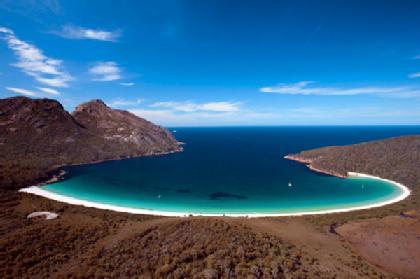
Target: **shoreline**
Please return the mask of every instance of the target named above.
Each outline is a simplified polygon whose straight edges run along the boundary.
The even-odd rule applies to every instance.
[[[150,153],[140,155],[136,155],[119,158],[107,159],[99,160],[83,163],[66,164],[51,166],[49,173],[50,174],[48,178],[37,182],[31,186],[42,186],[57,182],[64,179],[67,171],[62,168],[88,165],[104,163],[105,162],[117,161],[127,159],[134,159],[143,157],[162,156],[176,153],[183,152],[183,147],[179,146],[178,150],[174,150],[162,152]],[[20,190],[28,188],[29,187],[23,187],[18,190],[20,193]]]
[[[69,164],[57,165],[53,166],[53,169],[56,170],[62,168],[76,166],[81,166],[86,165],[97,164],[105,162],[116,161],[128,159],[134,159],[143,157],[162,156],[176,153],[183,152],[183,146],[178,146],[180,147],[176,150],[165,151],[159,152],[152,152],[144,154],[136,155],[132,155],[123,157],[106,159],[97,160],[83,163],[73,163]]]
[[[410,189],[404,185],[395,181],[361,173],[349,172],[347,177],[361,177],[375,179],[385,181],[392,184],[401,190],[401,194],[393,198],[388,200],[365,205],[342,208],[323,210],[295,212],[291,213],[235,213],[231,214],[217,213],[206,213],[161,211],[157,210],[126,207],[113,205],[79,199],[55,193],[45,190],[38,186],[32,186],[20,189],[19,192],[32,194],[65,203],[87,207],[95,208],[127,213],[159,216],[174,217],[204,216],[207,217],[245,217],[249,218],[266,217],[281,217],[294,216],[315,215],[347,212],[380,207],[401,201],[408,197],[411,193]]]
[[[295,155],[287,155],[283,158],[301,163],[305,165],[311,170],[316,172],[325,174],[341,178],[347,178],[349,174],[345,175],[341,174],[337,172],[321,169],[317,168],[312,165],[312,162],[316,159],[309,159]]]

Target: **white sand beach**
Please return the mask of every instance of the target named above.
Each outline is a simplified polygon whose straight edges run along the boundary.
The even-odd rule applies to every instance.
[[[70,204],[109,210],[134,214],[139,214],[175,217],[202,216],[218,216],[241,217],[247,217],[251,218],[260,217],[270,217],[293,216],[313,215],[346,212],[379,207],[398,202],[408,197],[411,192],[406,186],[400,183],[386,179],[366,174],[353,172],[348,172],[348,177],[362,177],[381,180],[392,184],[401,189],[401,194],[388,200],[360,206],[314,211],[307,211],[288,213],[254,213],[244,214],[240,213],[236,214],[214,214],[195,212],[190,213],[184,212],[159,211],[155,210],[126,207],[117,206],[84,200],[58,194],[45,190],[38,186],[32,186],[18,190],[21,192],[42,196],[46,198]]]

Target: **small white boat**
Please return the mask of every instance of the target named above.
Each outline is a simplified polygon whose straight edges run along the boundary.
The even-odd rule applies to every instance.
[[[292,187],[292,183],[290,181],[288,184],[289,187]]]
[[[162,197],[159,193],[158,198],[159,199]]]
[[[178,131],[174,130],[171,132],[175,133]]]

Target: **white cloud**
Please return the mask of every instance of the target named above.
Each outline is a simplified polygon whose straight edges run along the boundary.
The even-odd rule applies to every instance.
[[[98,81],[112,81],[121,79],[121,71],[117,63],[115,62],[110,61],[108,62],[98,62],[93,66],[89,69],[89,73],[93,75],[94,76],[93,80]]]
[[[68,25],[62,27],[61,31],[57,32],[53,32],[53,33],[65,38],[72,39],[87,39],[104,41],[108,41],[115,42],[120,37],[121,33],[120,31],[106,31],[98,29],[91,29],[78,26]]]
[[[260,88],[260,92],[281,94],[290,95],[310,95],[335,96],[358,95],[377,95],[397,97],[412,97],[420,95],[420,88],[406,87],[377,87],[373,86],[367,87],[339,88],[330,87],[310,86],[316,82],[310,81],[302,81],[297,83],[287,84],[280,84],[274,87],[266,87]]]
[[[417,55],[413,57],[413,60],[419,60],[420,59],[420,55]]]
[[[201,110],[208,111],[227,112],[232,112],[239,111],[239,103],[225,102],[208,102],[210,103],[205,103],[198,105],[198,109]]]
[[[416,72],[416,73],[409,74],[409,78],[419,78],[420,76],[420,72]]]
[[[137,115],[160,125],[169,126],[209,126],[244,125],[343,125],[366,124],[398,124],[405,123],[408,116],[414,124],[418,124],[420,112],[414,110],[400,109],[390,110],[379,107],[343,107],[339,108],[323,107],[297,107],[281,109],[270,112],[266,112],[247,110],[243,110],[236,112],[206,112],[200,111],[185,113],[168,109],[145,109],[141,108],[130,109],[129,111]],[[312,119],[311,123],[308,123],[308,119]]]
[[[11,29],[3,27],[0,27],[0,33],[13,34],[13,31]]]
[[[136,83],[130,82],[121,82],[120,85],[130,87],[128,86],[132,86]]]
[[[189,102],[158,102],[151,105],[151,107],[159,107],[168,108],[172,110],[184,112],[206,111],[219,112],[234,112],[240,110],[240,104],[231,102],[216,102],[200,103],[200,104]]]
[[[6,87],[6,89],[14,93],[20,94],[28,96],[36,96],[36,93],[33,91],[25,89],[13,87]]]
[[[19,38],[15,36],[14,32],[8,28],[0,27],[0,31],[3,35],[3,39],[7,42],[9,48],[13,51],[16,56],[18,61],[13,66],[20,68],[23,72],[32,77],[40,83],[55,87],[68,87],[68,83],[72,78],[69,74],[62,69],[62,61],[45,56],[42,51],[35,46],[19,39]]]
[[[220,112],[216,113],[212,112],[207,112],[199,111],[201,112],[182,113],[178,111],[163,109],[164,110],[141,109],[130,109],[129,111],[140,117],[144,118],[160,125],[173,126],[177,126],[214,125],[218,125],[231,124],[238,120],[238,115],[234,112]]]
[[[38,87],[39,90],[45,93],[56,95],[58,95],[61,93],[56,90],[51,88],[42,87]]]
[[[118,98],[108,103],[107,104],[112,107],[117,107],[132,106],[137,105],[142,103],[144,101],[141,99],[131,100],[127,100],[122,98]]]
[[[59,77],[55,77],[57,78],[38,78],[37,80],[42,83],[48,86],[55,87],[68,87],[67,80]]]
[[[218,125],[233,124],[241,121],[241,117],[246,114],[250,117],[256,117],[257,113],[251,116],[252,112],[246,111],[242,111],[240,108],[240,103],[228,102],[209,102],[205,103],[183,102],[159,102],[149,105],[149,108],[138,108],[130,109],[129,111],[139,116],[159,124],[164,125],[176,126],[177,125],[187,126],[196,125]]]

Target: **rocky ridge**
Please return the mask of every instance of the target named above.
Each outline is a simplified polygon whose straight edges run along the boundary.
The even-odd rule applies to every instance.
[[[0,188],[15,189],[37,181],[44,180],[59,166],[88,163],[106,160],[170,153],[180,151],[183,149],[168,130],[126,111],[111,109],[103,101],[95,100],[79,105],[73,113],[68,113],[58,101],[49,99],[32,99],[25,97],[14,97],[0,100],[0,151],[2,155],[0,159]]]

